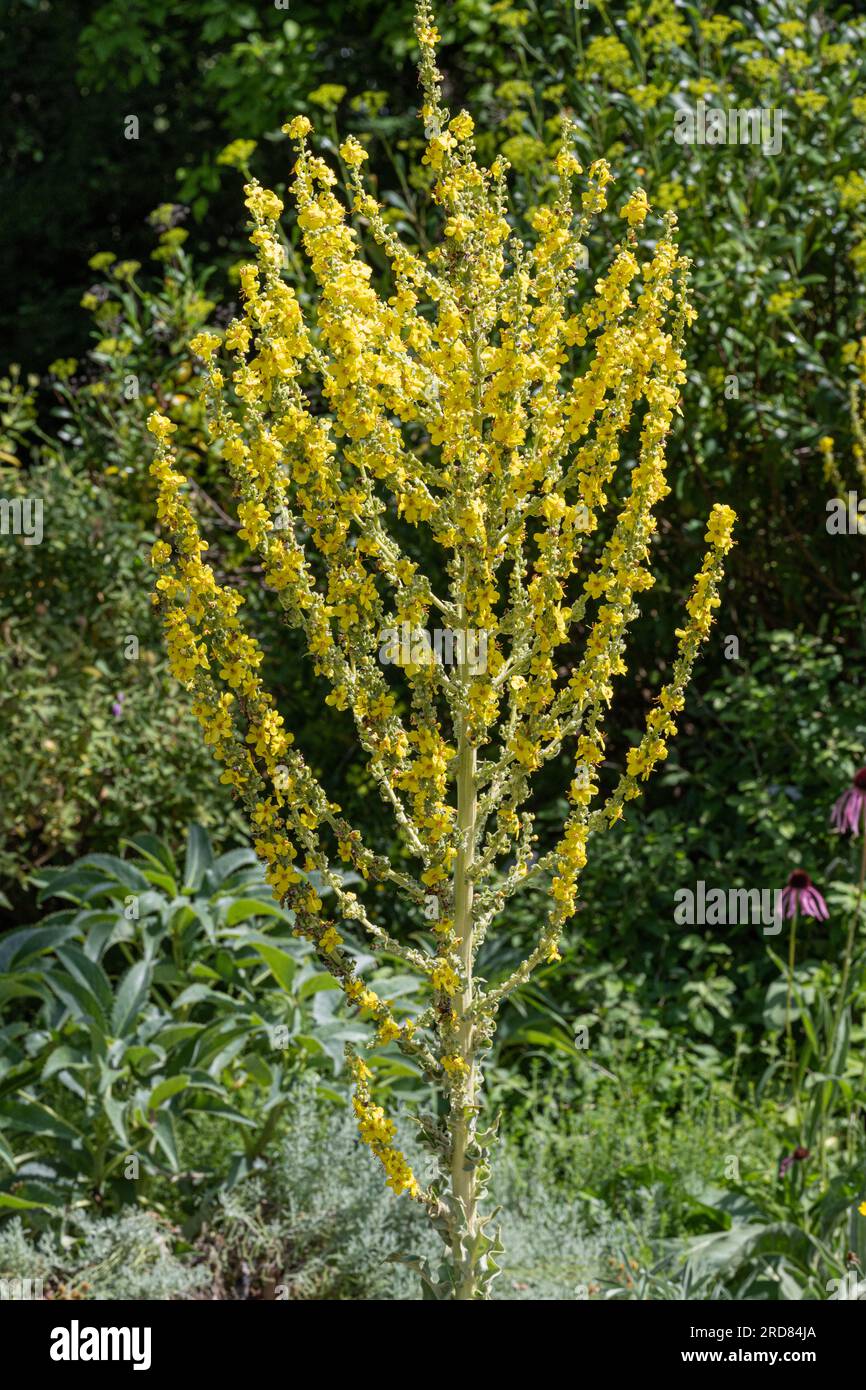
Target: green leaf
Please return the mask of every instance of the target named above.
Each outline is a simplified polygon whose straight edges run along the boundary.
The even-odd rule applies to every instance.
[[[32,1210],[37,1209],[45,1209],[46,1204],[19,1197],[13,1194],[5,1193],[0,1193],[0,1208],[16,1211]]]
[[[66,1069],[88,1065],[88,1059],[80,1050],[68,1045],[61,1045],[54,1049],[47,1058],[41,1074],[43,1080],[47,1080],[52,1076]]]
[[[252,867],[258,865],[258,859],[253,849],[241,848],[226,852],[218,857],[212,865],[212,875],[217,886],[243,867]]]
[[[290,994],[294,977],[297,970],[297,963],[290,955],[276,947],[261,943],[255,943],[255,949],[265,962],[279,985]]]
[[[0,1104],[0,1113],[12,1128],[42,1136],[48,1136],[74,1143],[82,1138],[80,1132],[43,1104],[27,1099],[21,1100],[5,1101]]]
[[[275,917],[285,921],[288,916],[278,903],[257,898],[242,898],[234,901],[227,910],[225,916],[226,925],[230,927],[247,920],[258,917]]]
[[[305,980],[298,990],[298,997],[302,1000],[322,990],[339,990],[339,985],[331,975],[324,972],[318,972]]]
[[[99,964],[87,957],[79,947],[70,945],[59,948],[56,955],[69,972],[84,988],[88,989],[98,1002],[103,1013],[108,1017],[113,1001],[112,989],[106,973]]]
[[[166,1157],[172,1170],[176,1173],[179,1169],[179,1164],[174,1126],[171,1114],[167,1110],[163,1110],[158,1113],[155,1123],[154,1130],[156,1140]]]
[[[145,833],[136,836],[129,840],[120,841],[122,846],[127,846],[134,849],[154,866],[164,871],[175,880],[178,872],[176,860],[169,847],[159,837]]]
[[[64,925],[20,928],[5,934],[0,941],[0,973],[4,973],[14,968],[19,968],[23,962],[50,950],[78,935],[77,927],[69,923]]]
[[[183,882],[183,891],[187,893],[197,892],[201,887],[205,872],[213,865],[213,856],[210,841],[206,831],[199,825],[193,824],[189,826]]]
[[[147,996],[150,978],[150,965],[144,961],[137,961],[127,972],[118,988],[112,1013],[112,1026],[115,1036],[122,1037],[131,1031],[137,1016]]]
[[[6,1163],[8,1167],[14,1171],[16,1167],[15,1154],[1,1132],[0,1134],[0,1160]]]
[[[147,1102],[147,1109],[156,1110],[167,1100],[188,1087],[190,1078],[186,1073],[166,1078],[155,1086],[151,1092]]]
[[[103,873],[112,875],[122,886],[128,888],[132,894],[147,891],[149,885],[147,880],[139,869],[133,864],[116,856],[104,854],[90,854],[78,862],[83,867],[100,869]]]

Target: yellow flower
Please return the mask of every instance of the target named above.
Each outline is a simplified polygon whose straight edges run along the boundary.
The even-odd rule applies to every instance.
[[[376,1036],[376,1041],[382,1045],[386,1045],[399,1037],[400,1033],[400,1028],[392,1018],[385,1018],[379,1024]]]
[[[351,168],[359,168],[369,157],[367,152],[354,136],[349,136],[340,147],[340,154],[345,163]]]
[[[414,1199],[421,1198],[421,1189],[402,1153],[392,1143],[396,1131],[394,1122],[387,1118],[383,1109],[373,1102],[369,1086],[372,1074],[369,1068],[353,1054],[348,1059],[355,1083],[353,1106],[362,1140],[368,1144],[385,1169],[387,1185],[399,1196],[404,1190]]]
[[[705,540],[725,553],[729,551],[733,545],[732,534],[733,527],[737,515],[731,507],[721,504],[715,504],[711,511],[705,535]]]
[[[206,332],[197,335],[190,340],[190,348],[196,355],[204,360],[210,360],[221,345],[221,339],[215,334]]]
[[[452,965],[446,961],[440,961],[434,968],[431,978],[434,988],[449,994],[456,993],[459,982],[458,977]]]
[[[328,111],[332,111],[336,109],[346,95],[346,87],[338,84],[323,84],[308,95],[308,100]]]
[[[339,934],[334,926],[330,925],[322,935],[319,941],[320,949],[324,952],[329,953],[335,950],[343,942],[343,938]]]
[[[77,368],[78,364],[77,359],[71,358],[65,359],[58,359],[51,363],[48,368],[48,373],[60,380],[67,380],[73,375]]]
[[[216,157],[216,163],[242,169],[247,165],[257,146],[257,141],[246,139],[236,139],[224,148]]]
[[[799,290],[792,286],[785,286],[769,296],[766,303],[766,312],[772,316],[779,316],[788,312],[791,306],[799,297]]]
[[[627,220],[630,226],[638,225],[644,222],[649,211],[649,205],[646,192],[639,188],[632,194],[624,205],[619,210],[619,215]]]
[[[302,115],[296,115],[292,120],[281,127],[283,133],[287,134],[293,139],[298,140],[302,139],[311,131],[312,127],[311,123],[307,117]]]
[[[147,429],[160,441],[167,441],[176,430],[177,426],[165,416],[158,412],[152,412],[147,419]]]
[[[461,111],[458,116],[454,117],[449,124],[450,131],[458,141],[463,141],[467,140],[472,136],[474,129],[474,123],[470,115],[464,111]]]

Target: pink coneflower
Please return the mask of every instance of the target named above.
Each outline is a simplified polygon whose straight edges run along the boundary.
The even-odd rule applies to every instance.
[[[831,821],[834,827],[840,834],[855,833],[862,828],[866,803],[866,766],[855,774],[851,785],[833,805],[831,816]]]
[[[829,914],[824,898],[805,871],[799,869],[791,873],[781,896],[782,918],[791,918],[797,913],[820,920],[828,920]]]

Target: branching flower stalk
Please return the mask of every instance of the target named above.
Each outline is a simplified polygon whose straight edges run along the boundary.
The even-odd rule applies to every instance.
[[[359,1127],[396,1191],[424,1204],[446,1247],[439,1270],[419,1265],[430,1297],[487,1298],[500,1247],[482,1207],[493,1134],[480,1131],[482,1067],[501,1007],[541,963],[558,960],[562,933],[573,916],[590,837],[614,824],[666,751],[698,651],[710,628],[735,514],[715,505],[672,668],[617,784],[602,793],[598,770],[608,754],[604,724],[640,595],[654,584],[649,565],[657,506],[666,495],[665,448],[683,380],[682,336],[692,317],[672,213],[641,264],[637,234],[650,212],[642,190],[623,203],[623,239],[589,297],[576,303],[581,254],[593,219],[606,207],[611,171],[601,159],[584,176],[566,123],[552,197],[532,213],[533,236],[521,241],[507,213],[506,163],[476,163],[471,116],[445,110],[430,6],[421,0],[416,12],[427,164],[444,224],[442,244],[424,256],[403,245],[362,179],[365,148],[352,136],[339,149],[351,181],[349,210],[335,194],[335,172],[309,147],[310,122],[298,115],[284,128],[298,149],[291,184],[302,240],[320,294],[310,323],[283,274],[282,200],[253,180],[245,188],[256,258],[241,270],[244,310],[221,337],[203,332],[190,345],[204,361],[211,437],[233,481],[241,530],[290,626],[300,633],[333,708],[350,712],[373,779],[394,817],[403,852],[393,862],[370,847],[317,780],[261,680],[262,650],[240,620],[242,597],[216,579],[172,453],[170,420],[152,415],[161,537],[152,550],[172,669],[193,694],[194,713],[249,821],[273,891],[371,1029],[370,1050],[393,1045],[421,1071],[442,1099],[437,1114],[414,1117],[436,1160],[435,1177],[424,1187],[395,1144],[396,1125],[374,1099],[375,1060],[349,1053]],[[550,907],[524,963],[493,986],[477,975],[477,952],[522,886],[537,879],[550,883]],[[355,942],[392,956],[417,973],[429,1001],[418,1019],[403,1018],[357,974]],[[555,845],[539,856],[532,796],[537,770],[566,751],[573,764],[568,814]],[[343,882],[342,865],[409,900],[419,927],[408,946]],[[431,619],[451,630],[456,661],[412,656],[386,669],[379,657],[383,631],[426,630]],[[389,262],[392,292],[384,298],[374,290],[361,236],[372,238]],[[622,499],[606,540],[598,527],[611,492]],[[635,425],[634,466],[622,466],[623,439]],[[486,635],[486,663],[471,659],[477,634]],[[329,913],[314,885],[332,889]],[[582,655],[563,668],[564,648]]]
[[[852,455],[856,480],[861,487],[866,485],[866,336],[844,345],[842,356],[843,363],[854,368],[855,373],[848,386],[849,415],[852,440]],[[824,480],[832,485],[836,498],[847,500],[849,496],[849,484],[843,479],[836,455],[836,442],[833,436],[825,435],[819,439],[818,444],[823,463]]]

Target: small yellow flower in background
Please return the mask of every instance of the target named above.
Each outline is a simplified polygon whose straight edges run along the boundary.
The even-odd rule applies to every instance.
[[[813,90],[809,90],[795,94],[794,99],[796,105],[808,114],[816,114],[825,108],[828,102],[828,97]]]
[[[866,1216],[866,1200],[859,1205],[858,1210],[859,1214]]]
[[[509,106],[517,106],[532,99],[534,94],[531,84],[521,79],[510,79],[496,87],[495,95],[498,100]]]
[[[777,63],[764,57],[756,57],[745,60],[744,69],[750,80],[758,86],[768,86],[777,82],[780,74],[780,69]]]
[[[685,187],[680,180],[676,179],[662,180],[654,190],[654,201],[658,207],[664,210],[686,209],[690,206],[691,200]]]
[[[837,176],[833,182],[840,195],[840,205],[843,211],[858,210],[866,201],[866,178],[857,171],[852,171],[846,176]]]
[[[338,84],[323,84],[308,95],[308,100],[315,105],[319,106],[326,111],[333,112],[339,106],[346,94],[346,87]]]
[[[628,92],[629,97],[640,110],[654,110],[668,94],[671,88],[666,84],[647,83],[631,88]]]
[[[132,279],[141,268],[141,263],[134,260],[127,260],[118,263],[113,266],[111,273],[116,280],[121,281]]]
[[[742,30],[743,26],[740,22],[722,15],[715,15],[709,18],[698,20],[698,30],[701,37],[706,43],[716,47],[722,47],[734,33]]]
[[[811,66],[813,59],[807,52],[793,48],[783,50],[779,57],[779,63],[793,73],[803,72],[807,68]]]
[[[71,358],[59,359],[51,363],[47,369],[49,374],[55,377],[59,380],[66,381],[73,375],[77,368],[78,364],[77,359]]]
[[[388,101],[388,94],[382,91],[368,90],[360,93],[350,100],[350,108],[357,113],[365,111],[374,116],[379,114]]]
[[[159,238],[159,245],[151,254],[152,259],[160,261],[169,261],[188,238],[189,232],[181,227],[174,227],[162,233]]]
[[[98,271],[106,269],[114,263],[116,259],[115,253],[107,252],[98,252],[88,260],[88,266],[92,269]]]
[[[858,57],[857,51],[852,44],[845,42],[843,43],[828,44],[824,49],[821,56],[824,61],[832,66],[852,61]]]
[[[548,152],[544,142],[530,135],[522,134],[513,136],[506,140],[501,147],[501,153],[516,170],[521,173],[529,173],[548,160]]]
[[[585,80],[594,78],[597,74],[607,86],[619,86],[632,71],[632,58],[627,46],[614,36],[600,36],[593,37],[587,45],[584,54],[584,59],[579,75]]]
[[[229,144],[217,155],[216,160],[217,164],[243,169],[245,168],[257,147],[257,141],[249,139],[236,139]]]
[[[769,296],[766,303],[766,312],[772,316],[779,316],[787,313],[790,308],[800,297],[800,290],[793,286],[785,286]]]

